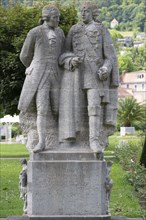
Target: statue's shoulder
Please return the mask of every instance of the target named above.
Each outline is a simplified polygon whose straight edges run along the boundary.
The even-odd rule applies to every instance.
[[[29,34],[35,35],[41,32],[42,28],[42,25],[38,25],[40,26],[37,26],[33,28],[29,31]]]
[[[94,24],[96,27],[96,28],[101,30],[102,31],[105,27],[103,23],[99,21],[95,21]]]
[[[103,36],[107,35],[108,31],[109,32],[107,27],[101,22],[96,22],[94,23],[95,25],[95,29],[97,29],[99,33]]]
[[[63,30],[59,27],[57,27],[56,30],[59,35],[64,36],[64,34]]]
[[[78,22],[78,23],[72,26],[70,30],[73,34],[74,33],[78,32],[78,33],[82,31],[84,26],[83,22]]]

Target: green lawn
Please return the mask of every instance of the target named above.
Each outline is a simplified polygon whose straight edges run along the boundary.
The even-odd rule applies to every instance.
[[[21,167],[19,160],[0,160],[0,177],[1,175],[0,182],[0,217],[5,217],[15,215],[22,215],[23,206],[23,202],[19,197],[19,191],[18,187],[19,181],[19,174],[22,168]]]
[[[28,157],[29,155],[28,151],[27,150],[23,144],[0,144],[0,157],[8,157],[6,158],[13,157],[17,158],[24,157]],[[114,135],[109,137],[109,144],[105,151],[105,155],[113,155],[113,153],[115,149],[115,147],[119,144],[121,140],[125,140],[129,142],[137,143],[141,142],[142,144],[143,137],[137,135],[135,136],[129,136],[121,137],[119,136],[119,132],[118,132]]]
[[[25,147],[25,145],[21,144],[0,144],[0,157],[19,157],[17,158],[23,157],[27,157],[29,156],[28,152]]]
[[[112,216],[118,216],[137,217],[146,217],[146,211],[144,211],[140,206],[137,197],[135,196],[135,192],[133,187],[128,183],[124,176],[125,172],[126,171],[123,171],[120,165],[116,163],[112,165],[111,173],[111,177],[114,183],[112,190],[111,196],[110,207],[111,212]]]
[[[125,141],[136,144],[141,144],[141,146],[144,141],[144,136],[137,136],[139,135],[135,136],[126,136],[122,137],[117,135],[112,135],[114,136],[110,136],[109,139],[109,144],[107,148],[105,149],[108,151],[114,151],[116,146],[122,141],[124,140]]]

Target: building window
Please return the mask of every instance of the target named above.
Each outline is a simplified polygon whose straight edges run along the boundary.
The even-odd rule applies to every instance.
[[[144,78],[144,74],[138,74],[137,77],[137,79],[141,79]]]
[[[129,84],[127,84],[127,89],[129,89]]]
[[[134,86],[135,90],[136,92],[137,90],[137,85]]]
[[[142,90],[144,90],[144,84],[142,84]]]

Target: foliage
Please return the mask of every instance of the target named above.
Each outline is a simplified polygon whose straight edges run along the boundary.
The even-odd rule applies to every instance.
[[[141,197],[142,195],[146,202],[146,169],[145,167],[140,165],[139,159],[140,157],[141,145],[127,144],[123,144],[120,146],[118,146],[115,152],[115,154],[123,168],[126,172],[126,177],[129,182],[133,185],[138,196],[141,200]]]
[[[132,47],[134,48],[127,48],[125,49],[123,54],[118,56],[119,68],[120,75],[123,71],[130,72],[140,70],[146,70],[146,54],[145,52],[146,48],[146,44],[145,42],[144,46],[142,46],[138,48]]]
[[[10,114],[12,115],[18,112],[17,107],[18,101],[22,87],[25,76],[24,74],[25,70],[19,59],[19,56],[21,48],[27,33],[29,30],[38,25],[38,21],[41,15],[41,11],[44,4],[38,4],[33,7],[25,7],[19,4],[14,6],[16,7],[11,7],[7,10],[0,6],[0,50],[1,48],[0,57],[0,67],[1,71],[0,78],[0,103],[2,103],[2,109],[5,109],[4,114]],[[67,6],[62,7],[58,2],[61,13],[61,21],[60,25],[63,30],[67,33],[69,29],[77,20],[77,13],[74,4]]]
[[[136,99],[132,97],[126,97],[125,99],[121,99],[119,102],[117,116],[118,123],[122,126],[127,127],[129,127],[137,123],[143,122],[146,117],[146,114],[145,107],[139,103],[138,103]]]
[[[124,141],[128,143],[130,142],[130,144],[134,143],[135,144],[139,144],[139,142],[143,142],[143,135],[139,134],[141,135],[138,134],[134,136],[133,135],[131,139],[131,136],[120,136],[120,134],[121,133],[117,132],[115,133],[113,134],[115,135],[109,136],[109,144],[107,148],[108,151],[112,151],[114,152],[116,147],[120,144],[119,143],[123,142]]]
[[[134,69],[133,65],[132,58],[126,55],[119,55],[118,57],[119,71],[120,74],[124,72],[132,72]]]
[[[13,138],[17,136],[18,135],[22,134],[22,130],[20,124],[18,123],[16,123],[12,125],[12,136]]]
[[[113,181],[113,187],[111,192],[110,203],[110,211],[112,216],[124,216],[136,218],[137,217],[142,217],[146,216],[146,211],[143,210],[139,205],[138,199],[137,199],[134,191],[134,187],[129,184],[125,176],[125,172],[120,165],[121,164],[115,163],[114,163],[111,168],[111,175],[110,175]]]
[[[119,24],[118,29],[121,30],[134,30],[142,31],[142,33],[145,29],[145,19],[146,7],[145,0],[109,0],[111,1],[103,0],[94,0],[94,2],[98,5],[99,11],[99,20],[100,20],[109,27],[110,27],[110,22],[115,18],[118,20]],[[20,2],[29,6],[33,6],[32,5],[40,2],[44,2],[48,3],[53,1],[49,0],[1,0],[1,2],[6,8],[9,4],[14,5],[14,2]],[[63,5],[71,5],[72,1],[73,0],[60,0],[60,4]],[[85,1],[81,0],[77,0],[75,1],[77,10],[78,10],[79,12],[81,4]]]
[[[116,50],[118,53],[120,49],[120,45],[117,40],[119,39],[117,38],[123,38],[122,34],[118,31],[113,29],[114,30],[110,30],[110,34],[112,38],[112,40],[116,49]]]
[[[142,148],[141,143],[141,142],[135,144],[134,142],[121,141],[116,147],[115,150],[115,156],[118,158],[119,162],[122,166],[124,170],[128,170],[132,163],[138,161],[139,161]]]

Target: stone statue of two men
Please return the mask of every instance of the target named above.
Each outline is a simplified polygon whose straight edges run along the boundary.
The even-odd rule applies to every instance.
[[[81,13],[82,21],[73,26],[70,30],[66,39],[63,32],[58,26],[60,12],[55,6],[48,5],[43,8],[42,13],[42,24],[30,30],[24,43],[20,56],[21,61],[26,67],[26,77],[21,94],[18,107],[24,118],[27,113],[27,121],[31,120],[30,115],[35,112],[36,116],[34,122],[36,125],[38,140],[36,144],[29,141],[30,145],[29,148],[35,153],[42,151],[50,145],[45,143],[48,136],[47,129],[51,129],[51,124],[46,125],[51,120],[49,114],[51,111],[51,118],[53,117],[56,122],[57,136],[58,146],[54,147],[59,150],[67,145],[67,149],[74,147],[78,147],[81,145],[88,145],[93,152],[102,153],[107,144],[107,137],[113,133],[116,121],[117,99],[117,88],[119,83],[118,72],[118,67],[116,54],[109,32],[101,22],[95,22],[95,7],[91,2],[86,2],[82,7]],[[31,127],[27,129],[27,133],[31,133],[32,128]],[[82,144],[86,138],[88,143]],[[35,108],[30,108],[33,102]],[[34,135],[30,135],[31,140]]]

